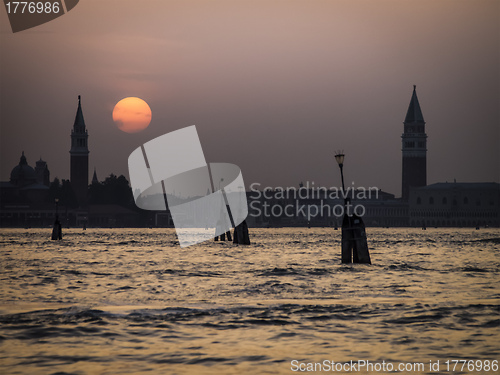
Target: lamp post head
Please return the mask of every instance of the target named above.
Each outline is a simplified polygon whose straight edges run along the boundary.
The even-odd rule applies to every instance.
[[[344,158],[345,155],[343,153],[339,152],[335,155],[335,158],[340,167],[342,167],[343,166]]]
[[[342,185],[342,190],[344,193],[345,189],[343,172],[343,164],[345,155],[344,155],[343,151],[337,151],[335,157],[340,169]]]
[[[59,202],[59,198],[55,198],[55,203],[57,204]]]

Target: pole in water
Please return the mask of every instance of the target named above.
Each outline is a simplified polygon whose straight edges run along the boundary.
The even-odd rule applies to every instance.
[[[365,227],[362,218],[354,214],[350,215],[346,213],[343,220],[342,227],[342,240],[341,255],[342,263],[364,263],[371,264],[371,261],[368,248]]]
[[[62,228],[61,224],[58,219],[56,219],[53,226],[52,235],[51,239],[54,240],[61,240],[62,238]]]
[[[342,263],[364,263],[371,264],[371,261],[368,248],[365,227],[362,218],[352,213],[348,212],[349,202],[349,198],[345,198],[344,199],[344,216],[342,224],[341,260]],[[345,188],[343,172],[343,163],[345,155],[340,151],[334,156],[340,168],[342,184],[342,189],[344,197],[346,197],[345,192]]]
[[[59,220],[58,213],[58,205],[59,199],[56,198],[55,201],[56,209],[55,220],[52,231],[52,235],[51,240],[61,240],[62,238],[62,228],[61,224]]]
[[[250,245],[248,226],[245,219],[241,223],[234,228],[233,243],[239,244]]]

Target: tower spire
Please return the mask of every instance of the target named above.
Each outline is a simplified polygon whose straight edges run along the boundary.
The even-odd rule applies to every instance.
[[[19,165],[27,165],[27,160],[25,156],[24,151],[22,151],[22,154],[20,160]]]
[[[70,153],[71,157],[70,174],[71,183],[77,197],[80,206],[84,206],[87,200],[88,180],[89,180],[88,161],[88,156],[89,152],[88,145],[88,134],[86,128],[81,105],[81,97],[79,94],[78,99],[78,106],[72,131],[71,132],[71,146]]]
[[[424,122],[424,120],[418,99],[416,91],[416,85],[413,85],[413,92],[408,109],[405,119],[404,123]]]
[[[425,123],[416,92],[416,85],[413,85],[413,92],[404,122],[404,132],[402,135],[403,169],[402,174],[402,199],[408,201],[411,187],[417,187],[426,186],[426,140],[427,136],[425,132]]]
[[[94,171],[93,176],[91,183],[92,184],[98,184],[99,182],[96,172],[96,167],[94,167]]]
[[[86,132],[85,122],[84,120],[83,113],[81,105],[81,97],[82,96],[78,95],[78,106],[73,127],[73,132],[77,133],[78,134],[82,134]]]

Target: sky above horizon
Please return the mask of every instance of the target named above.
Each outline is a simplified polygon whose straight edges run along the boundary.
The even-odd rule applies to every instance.
[[[401,137],[404,119],[415,84],[428,135],[427,184],[456,180],[462,182],[500,182],[500,2],[495,0],[347,0],[183,1],[84,0],[65,15],[43,25],[17,33],[11,31],[4,7],[0,16],[0,181],[8,181],[11,169],[18,164],[23,150],[32,168],[40,157],[47,162],[52,178],[69,179],[70,134],[81,94],[83,112],[89,135],[89,182],[95,166],[100,180],[112,173],[128,177],[128,155],[146,141],[175,130],[196,124],[207,162],[227,162],[240,166],[246,185],[297,187],[301,181],[327,187],[340,185],[340,175],[334,158],[335,150],[344,149],[346,184],[378,188],[401,196]],[[113,106],[129,95],[144,99],[152,110],[152,122],[143,132],[129,134],[119,130],[112,120]]]

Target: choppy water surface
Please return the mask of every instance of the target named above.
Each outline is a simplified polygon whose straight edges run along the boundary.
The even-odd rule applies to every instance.
[[[340,265],[340,232],[327,228],[251,229],[252,246],[238,246],[231,243],[209,242],[182,249],[176,243],[173,229],[113,229],[65,230],[62,242],[50,241],[50,229],[0,229],[0,372],[6,374],[117,374],[138,373],[171,374],[258,374],[293,373],[291,361],[301,363],[331,361],[342,362],[363,360],[382,363],[426,363],[425,370],[412,373],[430,373],[429,362],[440,360],[442,373],[447,373],[441,362],[448,360],[500,360],[500,278],[500,233],[498,229],[367,229],[373,265]]]

